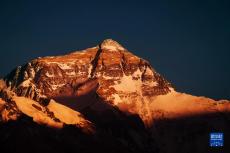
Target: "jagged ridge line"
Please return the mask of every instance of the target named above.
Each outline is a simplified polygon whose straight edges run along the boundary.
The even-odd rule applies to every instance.
[[[102,53],[101,45],[100,43],[99,48],[95,56],[95,57],[91,62],[92,66],[92,70],[90,74],[90,78],[93,78],[95,73],[96,67],[97,67],[99,58],[101,53]]]

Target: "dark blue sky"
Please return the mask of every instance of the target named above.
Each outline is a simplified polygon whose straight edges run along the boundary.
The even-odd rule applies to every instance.
[[[133,53],[150,61],[154,68],[173,84],[177,90],[197,95],[202,95],[217,99],[230,99],[230,4],[229,0],[210,0],[204,1],[168,0],[146,1],[142,0],[138,2],[133,1],[70,1],[66,0],[60,1],[43,1],[39,0],[29,1],[8,0],[6,1],[0,0],[0,50],[1,54],[0,67],[0,76],[3,76],[13,68],[39,56],[54,55],[63,54],[69,51],[84,49],[88,47],[94,46],[107,38],[111,38],[119,42]]]

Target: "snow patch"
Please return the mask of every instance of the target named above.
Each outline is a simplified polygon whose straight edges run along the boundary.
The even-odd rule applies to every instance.
[[[103,75],[101,76],[106,80],[115,80],[121,78],[119,77],[114,77]],[[98,77],[100,77],[99,74]]]
[[[121,47],[111,46],[103,46],[102,50],[103,49],[107,49],[105,50],[114,51],[123,50],[125,49]]]
[[[66,75],[73,76],[77,75],[76,74],[75,71],[71,71],[73,72],[66,72]]]
[[[34,83],[30,82],[33,80],[30,78],[26,80],[21,83],[20,86],[24,87],[28,87],[32,85]]]
[[[119,95],[117,94],[112,94],[112,96],[114,99],[114,104],[117,105],[117,104],[122,102],[122,101]]]
[[[71,69],[71,66],[65,63],[58,63],[58,65],[62,70]]]
[[[23,97],[18,97],[16,96],[12,98],[15,102],[19,110],[23,113],[33,118],[34,121],[41,124],[45,124],[50,126],[53,127],[61,128],[63,125],[63,123],[56,122],[45,113],[44,110],[45,110],[43,106],[42,106],[36,102],[30,99]]]
[[[49,74],[51,73],[47,72],[44,74],[48,77],[55,77],[55,75],[53,74]]]
[[[87,73],[84,71],[80,71],[76,74],[79,76],[85,75]]]
[[[156,87],[154,86],[158,86],[158,82],[157,81],[154,81],[150,82],[149,86]]]
[[[30,70],[31,77],[34,78],[35,76],[35,71],[32,67]]]
[[[139,68],[132,74],[133,77],[137,77],[140,78],[142,74],[142,73]]]
[[[109,51],[116,51],[125,50],[119,43],[111,39],[107,39],[103,41],[101,45],[101,48]]]
[[[63,70],[72,69],[72,67],[71,66],[76,63],[72,62],[63,63],[57,62],[47,62],[47,64],[56,64]]]
[[[63,127],[63,123],[68,124],[79,126],[86,128],[92,128],[89,126],[91,126],[89,121],[83,118],[83,117],[79,112],[72,110],[72,109],[60,104],[59,104],[53,100],[51,100],[47,107],[45,107],[41,105],[37,102],[31,99],[23,97],[14,96],[13,99],[13,101],[15,101],[17,108],[24,114],[29,116],[34,119],[32,120],[40,124],[44,124],[50,126],[50,127],[61,128]],[[54,121],[52,116],[51,118],[47,112],[48,111],[53,113],[55,118],[59,119],[60,121],[61,122]]]
[[[93,66],[91,64],[88,69],[88,79],[90,77],[92,70]]]
[[[142,83],[140,79],[136,80],[134,80],[133,81],[132,76],[128,76],[124,75],[125,76],[121,77],[120,82],[119,84],[116,84],[112,86],[116,89],[114,90],[128,92],[133,92],[140,91],[141,89]]]
[[[153,71],[148,67],[147,68],[145,74],[148,75],[152,76],[153,75]]]
[[[54,116],[61,120],[63,122],[67,124],[78,124],[86,122],[86,121],[79,112],[77,112],[63,105],[59,104],[53,100],[52,99],[47,107],[50,111],[54,113]]]
[[[107,80],[112,79],[114,79],[114,77],[107,76],[103,75],[103,78]]]
[[[28,71],[24,71],[24,74],[23,79],[28,79],[29,77],[28,73],[26,72]]]
[[[53,91],[59,88],[64,86],[66,84],[52,84],[54,85],[50,85]]]
[[[171,87],[169,88],[170,92],[177,92],[174,90],[175,89]]]
[[[82,60],[77,60],[78,63],[83,64],[85,62]]]

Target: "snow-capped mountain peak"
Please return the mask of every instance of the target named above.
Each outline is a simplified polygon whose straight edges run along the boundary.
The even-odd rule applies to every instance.
[[[111,39],[107,39],[103,41],[100,46],[101,46],[101,49],[111,51],[122,51],[126,49],[121,46],[123,45],[121,45],[117,42]]]
[[[20,96],[24,96],[39,101],[47,98],[50,99],[54,99],[58,101],[62,97],[77,97],[96,90],[98,96],[114,106],[123,103],[131,103],[129,102],[137,103],[141,106],[152,101],[155,96],[167,94],[170,90],[171,86],[169,82],[156,72],[147,61],[134,55],[117,42],[111,39],[106,39],[97,47],[89,48],[82,51],[74,52],[61,56],[44,57],[42,58],[36,59],[21,67],[13,71],[5,77],[8,86]],[[149,120],[146,111],[138,110],[140,115],[143,120]],[[62,98],[60,101],[67,101]],[[32,71],[34,75],[30,75]]]

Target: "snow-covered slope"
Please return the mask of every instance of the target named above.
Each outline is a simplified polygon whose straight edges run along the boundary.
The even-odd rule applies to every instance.
[[[59,121],[57,117],[56,119],[56,116],[48,116],[48,111],[43,107],[36,102],[30,99],[23,97],[13,97],[13,101],[15,102],[17,107],[23,114],[27,115],[32,118],[33,118],[33,121],[38,122],[36,123],[47,125],[52,127],[61,128],[63,127],[63,122]]]
[[[49,111],[53,112],[54,116],[64,123],[67,124],[72,125],[76,125],[80,127],[86,128],[90,128],[90,123],[90,122],[85,119],[82,114],[71,109],[54,101],[55,100],[51,100],[48,105],[47,107]],[[87,127],[88,125],[89,127]]]
[[[183,93],[176,92],[176,91],[172,89],[171,92],[165,95],[160,95],[153,98],[151,103],[148,103],[144,105],[135,105],[132,103],[121,103],[118,105],[121,110],[126,111],[133,113],[137,112],[141,110],[145,109],[146,114],[145,113],[144,117],[150,117],[145,120],[148,120],[148,125],[151,125],[150,126],[154,124],[154,120],[170,119],[181,118],[179,117],[197,116],[207,114],[212,114],[219,113],[224,115],[230,112],[230,105],[229,101],[225,100],[216,101],[212,99],[204,97],[199,97]],[[147,112],[150,116],[146,116]]]
[[[3,89],[0,93],[4,93],[6,101],[0,98],[0,107],[1,117],[0,117],[3,122],[6,122],[10,120],[16,120],[22,116],[22,114],[32,118],[34,122],[51,127],[58,128],[63,128],[64,125],[71,125],[84,129],[84,130],[89,132],[93,130],[91,122],[85,119],[82,114],[71,109],[54,101],[55,100],[51,100],[47,106],[41,105],[40,103],[28,98],[24,97],[20,97],[13,93],[12,91],[8,91],[8,89]]]

